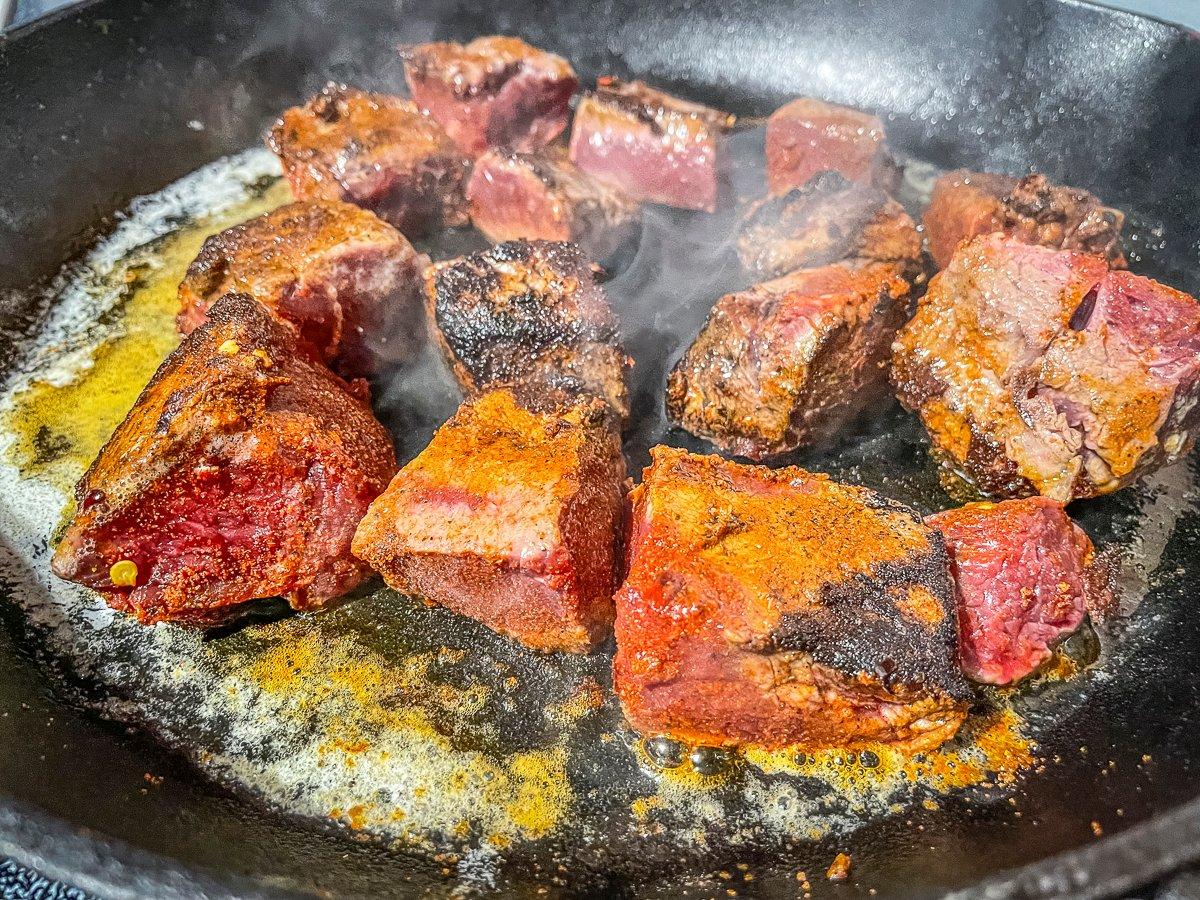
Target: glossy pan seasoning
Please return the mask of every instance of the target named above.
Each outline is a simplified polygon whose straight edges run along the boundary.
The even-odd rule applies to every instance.
[[[155,289],[187,248],[169,236],[192,220],[203,231],[284,198],[261,152],[210,168],[158,203],[141,201],[122,222],[105,217],[212,161],[254,146],[272,116],[333,77],[371,89],[402,83],[395,43],[511,32],[569,57],[586,81],[601,73],[638,77],[752,118],[801,93],[862,106],[883,114],[892,144],[911,161],[904,198],[918,203],[927,164],[1018,171],[1031,167],[1093,191],[1130,214],[1125,234],[1132,268],[1195,293],[1200,189],[1200,49],[1189,34],[1162,24],[1077,3],[773,2],[453,5],[106,1],[0,43],[0,149],[9,178],[0,196],[0,276],[7,343],[5,494],[0,499],[5,630],[0,653],[0,851],[105,894],[274,894],[537,893],[788,896],[830,890],[823,873],[838,850],[852,855],[851,890],[919,896],[988,889],[995,897],[1114,893],[1200,854],[1200,770],[1196,742],[1200,629],[1191,610],[1198,538],[1193,459],[1160,472],[1142,486],[1072,508],[1099,546],[1113,546],[1131,619],[1076,640],[1058,673],[1012,695],[982,694],[971,730],[944,751],[906,762],[885,754],[728,758],[705,752],[676,764],[674,747],[645,749],[623,724],[610,694],[609,649],[591,658],[536,657],[465,621],[377,589],[320,616],[272,618],[202,639],[167,628],[144,630],[90,611],[43,573],[67,475],[94,435],[61,423],[104,422],[172,338],[155,331]],[[732,276],[715,247],[728,221],[657,211],[609,285],[636,366],[627,460],[636,472],[659,440],[699,448],[663,425],[663,378]],[[929,510],[945,506],[918,424],[893,407],[831,452],[794,460]],[[379,392],[377,410],[409,459],[454,407],[457,396],[432,355]],[[7,399],[65,349],[94,353],[82,387]],[[87,256],[94,277],[71,276],[48,293],[29,289],[115,224],[128,253]],[[468,231],[433,237],[422,247],[443,258],[478,242]],[[100,717],[142,726],[131,733]]]

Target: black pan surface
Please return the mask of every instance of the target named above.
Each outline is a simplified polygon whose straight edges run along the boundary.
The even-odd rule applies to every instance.
[[[106,895],[287,894],[343,896],[472,893],[670,896],[798,896],[805,871],[814,891],[930,896],[956,890],[998,896],[1111,895],[1200,853],[1200,774],[1196,749],[1200,628],[1191,610],[1200,536],[1194,459],[1124,493],[1072,509],[1097,542],[1114,548],[1132,619],[1102,631],[1100,657],[1073,680],[1036,685],[1013,700],[1036,764],[1012,786],[986,776],[950,794],[906,788],[892,813],[852,808],[822,777],[764,777],[739,765],[691,794],[685,816],[648,816],[654,829],[631,826],[630,805],[656,785],[606,694],[608,658],[557,660],[526,655],[481,630],[382,591],[312,619],[293,617],[216,636],[203,652],[222,661],[252,658],[313,632],[351,634],[369,652],[396,663],[449,646],[465,653],[447,664],[444,682],[456,689],[498,667],[517,681],[511,693],[475,719],[450,716],[437,722],[450,754],[471,752],[498,764],[555,743],[563,732],[574,795],[549,831],[507,847],[481,877],[458,856],[480,836],[435,845],[393,844],[265,810],[244,792],[200,778],[187,760],[217,749],[228,736],[199,714],[196,690],[164,693],[131,643],[89,679],[79,666],[84,631],[31,631],[17,603],[2,605],[7,627],[0,646],[0,851]],[[0,285],[11,367],[48,313],[28,289],[91,241],[113,211],[218,157],[252,145],[271,116],[332,78],[393,90],[400,82],[396,42],[508,31],[565,54],[583,74],[634,74],[746,115],[764,114],[794,94],[812,94],[881,111],[897,149],[926,163],[1019,172],[1031,168],[1093,190],[1131,214],[1127,235],[1133,268],[1195,293],[1200,289],[1200,48],[1190,34],[1160,23],[1072,2],[738,2],[501,4],[257,3],[108,0],[0,43],[0,158],[9,177],[0,195]],[[639,425],[626,444],[634,470],[658,440],[701,448],[662,428],[662,377],[730,278],[712,252],[711,222],[660,213],[653,219],[641,252],[623,260],[610,287],[638,365],[635,402]],[[833,452],[796,460],[929,510],[951,502],[939,490],[917,425],[892,407]],[[379,406],[407,458],[455,405],[453,392],[430,361],[392,386]],[[0,534],[6,558],[4,592],[15,600],[58,590],[34,570],[16,571],[19,536]],[[791,832],[762,825],[783,784],[807,804]],[[547,709],[566,709],[594,680],[601,703],[563,730]],[[81,703],[148,726],[182,753],[167,753],[151,738],[77,710]],[[832,888],[821,873],[839,849],[853,854],[853,883]],[[472,240],[462,234],[428,248],[443,255]],[[983,696],[983,715],[1007,701]]]

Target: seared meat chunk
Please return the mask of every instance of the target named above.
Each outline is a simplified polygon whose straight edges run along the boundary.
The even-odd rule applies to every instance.
[[[405,466],[363,519],[354,540],[354,552],[380,572],[391,587],[472,618],[535,649],[585,653],[607,635],[613,621],[612,596],[615,585],[615,548],[623,501],[625,470],[612,410],[595,398],[570,402],[557,397],[522,403],[506,388],[467,401],[414,461]]]
[[[773,457],[804,445],[824,443],[886,391],[886,366],[892,341],[903,319],[910,286],[899,265],[876,263],[863,265],[839,264],[797,271],[719,299],[698,337],[669,374],[666,399],[668,414],[677,424],[728,452],[757,460]]]
[[[658,446],[641,485],[633,490],[626,580],[616,593],[615,689],[627,716],[637,730],[702,744],[851,748],[878,741],[914,751],[932,749],[954,735],[967,713],[968,687],[956,664],[953,587],[941,535],[925,527],[915,513],[864,488],[839,484],[796,467],[772,470]]]
[[[771,193],[781,194],[803,185],[819,172],[836,171],[851,181],[863,183],[875,182],[888,191],[894,186],[897,172],[886,147],[884,126],[879,118],[863,111],[810,98],[797,98],[777,110],[769,117],[766,129],[767,182]]]
[[[783,195],[770,196],[750,204],[742,217],[736,237],[736,251],[744,269],[752,276],[770,280],[797,269],[820,266],[848,259],[901,263],[917,274],[922,267],[921,233],[903,207],[877,187],[850,182],[837,172],[823,172]]]
[[[1098,198],[1085,190],[1054,185],[1043,175],[1035,174],[1019,179],[997,174],[956,170],[940,177],[935,184],[924,222],[931,254],[939,267],[946,267],[961,241],[986,233],[1001,232],[1025,242],[1060,249],[1077,250],[1106,258],[1110,266],[1121,269],[1126,265],[1119,238],[1125,215],[1119,210],[1104,206]]]
[[[52,560],[55,574],[97,590],[109,605],[147,623],[169,621],[208,627],[243,613],[249,601],[281,595],[296,609],[313,609],[350,590],[370,573],[349,551],[360,518],[397,469],[390,436],[343,381],[298,351],[294,332],[247,295],[229,294],[217,301],[202,324],[170,354],[76,488],[77,510]]]
[[[1189,451],[1200,410],[1200,306],[1192,297],[1146,278],[1109,270],[1103,258],[1030,245],[994,232],[961,245],[948,266],[933,279],[912,320],[901,331],[895,344],[892,374],[901,402],[919,413],[945,470],[993,496],[1044,495],[1060,501],[1109,493]]]
[[[638,81],[624,82],[612,77],[599,78],[596,90],[582,98],[576,111],[570,142],[570,159],[582,170],[613,185],[637,199],[690,209],[716,211],[720,181],[725,165],[725,135],[735,122],[734,115],[680,99]]]
[[[433,265],[426,274],[426,305],[430,322],[447,360],[465,391],[472,395],[504,383],[590,394],[607,401],[623,421],[629,414],[627,373],[633,362],[619,343],[617,321],[592,269],[577,246],[569,243],[541,241],[508,241],[486,251]]]
[[[1079,627],[1086,614],[1088,596],[1103,587],[1094,565],[1094,550],[1089,537],[1068,517],[1061,504],[1048,498],[1036,497],[992,503],[974,503],[927,517],[926,524],[943,532],[956,584],[960,664],[967,675],[977,681],[1005,685],[1023,679],[1051,657],[1053,645]]]
[[[509,36],[479,37],[465,45],[445,42],[428,43],[401,49],[407,82],[414,100],[437,121],[464,152],[474,156],[491,147],[505,147],[528,152],[551,142],[565,129],[569,115],[569,102],[579,84],[575,73],[566,59]]]
[[[285,111],[269,132],[266,143],[279,157],[295,198],[305,200],[343,200],[368,209],[406,234],[419,234],[436,227],[464,225],[467,221],[464,187],[470,164],[435,121],[421,113],[414,103],[387,94],[367,93],[332,82],[305,104]]]
[[[466,191],[473,223],[488,239],[497,243],[518,238],[576,242],[590,259],[600,260],[610,255],[633,229],[640,212],[639,204],[616,189],[580,171],[570,161],[562,147],[552,147],[533,153],[520,153],[507,150],[492,150],[477,159]]]
[[[412,357],[421,317],[422,273],[429,260],[416,252],[401,233],[366,210],[338,201],[301,201],[281,207],[207,238],[178,288],[181,309],[176,323],[185,335],[204,322],[210,306],[226,292],[249,293],[278,318],[293,325],[315,359],[328,363],[347,375],[368,374],[383,365]]]

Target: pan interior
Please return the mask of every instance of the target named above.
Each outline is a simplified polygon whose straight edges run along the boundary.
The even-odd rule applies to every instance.
[[[824,840],[843,840],[871,820],[937,810],[948,797],[985,809],[1012,811],[1028,770],[1047,761],[1039,748],[1065,710],[1085,702],[1092,685],[1120,667],[1122,645],[1105,634],[1103,655],[1084,638],[1077,639],[1026,689],[982,695],[968,728],[943,750],[908,758],[883,746],[861,753],[751,753],[730,760],[701,748],[675,768],[658,765],[624,723],[611,693],[611,646],[591,657],[538,655],[461,619],[374,585],[331,612],[276,617],[206,637],[166,624],[147,629],[107,610],[88,592],[50,577],[46,550],[70,510],[69,490],[174,342],[175,285],[205,235],[290,199],[271,155],[255,149],[212,164],[132,206],[117,229],[55,281],[53,313],[3,399],[9,440],[0,476],[6,497],[4,530],[38,589],[18,590],[17,599],[72,683],[104,716],[145,726],[213,778],[277,810],[436,857],[462,881],[486,887],[533,863],[552,873],[583,857],[636,883],[669,865],[678,875],[712,873],[767,854],[785,868],[790,849]],[[698,328],[713,298],[738,284],[725,241],[729,220],[651,209],[636,249],[630,248],[607,285],[635,360],[635,423],[626,448],[635,473],[659,441],[705,449],[666,425],[660,402],[666,370]],[[863,483],[927,512],[948,505],[914,422],[895,408],[887,408],[835,449],[795,460],[843,480]],[[1160,555],[1193,486],[1191,469],[1177,465],[1130,493],[1086,511],[1096,538],[1124,533],[1125,601],[1132,612],[1149,587],[1145,561]],[[402,460],[416,454],[459,399],[439,360],[429,351],[416,365],[377,383],[378,411],[397,437]],[[423,247],[438,259],[479,244],[466,230],[437,237]],[[902,196],[916,207],[933,173],[927,165],[910,163]]]

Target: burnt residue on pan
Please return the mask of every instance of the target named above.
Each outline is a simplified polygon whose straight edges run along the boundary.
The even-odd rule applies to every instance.
[[[533,654],[475,624],[373,585],[323,614],[274,617],[205,636],[166,624],[146,629],[110,612],[82,588],[48,579],[46,547],[69,508],[69,489],[174,341],[174,286],[204,235],[288,199],[269,155],[251,151],[214,164],[134,206],[115,232],[56,281],[54,312],[1,399],[7,445],[2,448],[0,528],[49,593],[15,587],[14,595],[77,695],[108,717],[144,726],[212,777],[282,812],[436,859],[450,877],[482,890],[505,885],[516,870],[554,887],[597,877],[649,885],[667,866],[719,887],[739,859],[769,859],[780,868],[803,846],[848,835],[868,822],[966,801],[991,815],[1019,815],[1023,778],[1039,767],[1056,765],[1044,742],[1096,684],[1118,676],[1125,656],[1155,624],[1140,616],[1119,640],[1103,630],[1098,644],[1074,640],[1034,682],[1014,692],[981,691],[969,724],[949,746],[910,758],[884,747],[856,752],[730,754],[639,739],[624,723],[611,692],[611,645],[591,657]],[[606,286],[634,359],[633,428],[625,443],[631,471],[639,473],[653,444],[704,445],[667,427],[661,411],[664,375],[704,320],[712,300],[737,283],[725,240],[729,222],[652,208],[639,241],[612,269]],[[1194,500],[1196,470],[1185,463],[1159,472],[1141,486],[1077,511],[1098,544],[1116,547],[1126,613],[1153,587],[1169,586],[1173,573],[1156,571],[1176,522]],[[948,505],[916,423],[892,405],[829,453],[786,460],[871,488],[925,512]],[[416,365],[377,385],[377,410],[396,436],[402,460],[413,457],[457,404],[458,393],[432,349]],[[482,245],[466,229],[444,235],[421,248],[441,259]],[[909,204],[918,204],[929,172],[913,163],[903,190]]]

